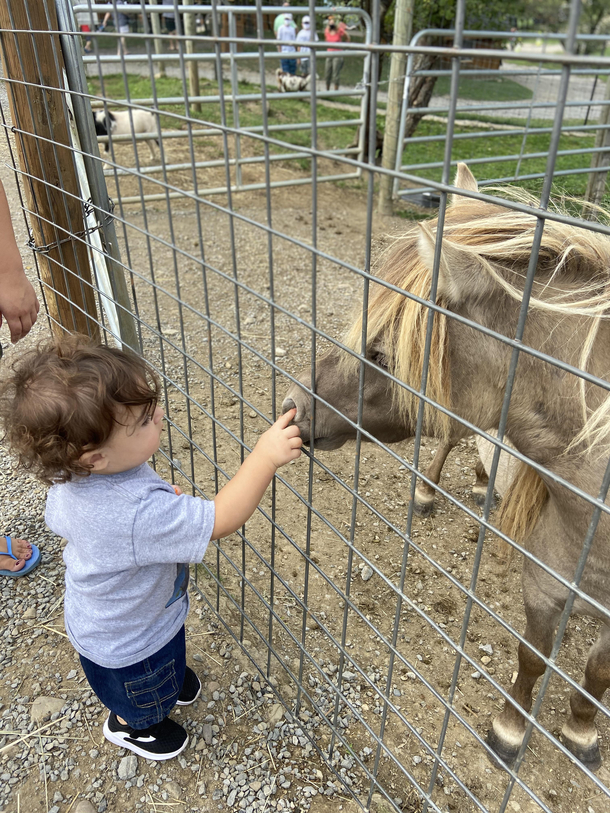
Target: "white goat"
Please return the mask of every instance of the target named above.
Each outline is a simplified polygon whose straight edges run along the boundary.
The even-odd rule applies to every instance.
[[[94,122],[97,136],[110,136],[147,133],[155,133],[157,129],[155,116],[152,112],[143,110],[121,111],[116,112],[100,110],[94,113]],[[152,159],[156,157],[155,145],[159,146],[157,138],[146,139]],[[109,154],[109,148],[108,139],[104,143],[104,157],[107,158]],[[105,162],[104,168],[110,166]]]
[[[310,78],[310,74],[306,77],[290,74],[278,68],[276,73],[278,88],[279,92],[300,92],[309,90]]]

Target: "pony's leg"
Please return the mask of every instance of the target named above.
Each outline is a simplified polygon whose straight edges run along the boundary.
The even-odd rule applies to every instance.
[[[512,767],[521,745],[526,730],[526,721],[516,706],[506,700],[503,712],[495,718],[487,737],[487,743],[506,765]],[[537,601],[527,603],[524,583],[524,597],[527,621],[524,637],[528,642],[546,657],[551,653],[554,631],[558,622],[562,607],[555,602],[538,593]],[[518,651],[519,666],[516,682],[508,693],[519,706],[529,713],[532,705],[532,693],[536,682],[545,670],[545,664],[542,658],[521,642]]]
[[[483,507],[485,502],[489,480],[489,479],[485,468],[479,457],[476,464],[475,469],[476,480],[472,490],[475,503],[478,507]]]
[[[571,713],[562,730],[563,739],[567,748],[590,770],[595,771],[600,767],[602,762],[598,744],[597,730],[594,723],[597,707],[577,690],[573,690],[570,699]],[[600,702],[605,691],[610,685],[610,629],[605,624],[601,629],[597,640],[591,649],[587,661],[582,687],[592,696]]]
[[[414,512],[419,516],[425,517],[429,516],[433,509],[435,494],[435,489],[426,482],[418,480],[415,491],[414,506]],[[440,480],[441,471],[449,453],[454,447],[455,443],[440,444],[432,461],[423,474],[437,486]]]

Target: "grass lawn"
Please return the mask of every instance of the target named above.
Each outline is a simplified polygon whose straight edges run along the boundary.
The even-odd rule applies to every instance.
[[[460,98],[472,100],[485,101],[492,99],[496,102],[527,100],[532,98],[532,91],[509,78],[503,77],[496,72],[491,71],[488,77],[473,77],[462,74],[460,77],[458,94]],[[449,95],[450,91],[451,80],[450,76],[439,76],[435,84],[434,95]]]
[[[550,144],[550,133],[530,133],[525,137],[498,131],[488,131],[484,137],[472,137],[485,131],[485,122],[495,121],[488,117],[480,117],[483,128],[457,126],[452,151],[452,161],[467,161],[479,182],[497,178],[512,178],[517,171],[520,176],[545,172]],[[429,165],[443,160],[446,141],[446,125],[442,122],[422,120],[403,153],[403,165],[415,165],[408,173],[422,177],[422,183],[441,180],[441,169]],[[271,136],[296,147],[312,147],[311,114],[308,99],[279,98],[270,101],[268,118],[270,126],[304,124],[303,130],[273,131]],[[581,169],[586,170],[590,166],[591,154],[582,151],[594,147],[594,135],[565,134],[560,138],[559,150],[575,153],[557,157],[556,171]],[[480,98],[506,99],[528,98],[529,91],[511,80],[492,77],[482,81],[467,78],[463,94],[480,94]],[[153,95],[149,79],[130,74],[128,91],[122,73],[104,77],[103,95],[113,98],[149,99]],[[319,127],[317,133],[317,146],[324,150],[344,149],[356,141],[356,124]],[[588,172],[555,177],[553,196],[585,197]],[[350,109],[339,109],[320,102],[317,107],[318,123],[352,121],[358,118],[359,110],[354,98],[344,97],[345,101],[351,101]],[[161,117],[162,129],[182,129],[187,111],[185,103],[160,104],[166,115]],[[262,122],[260,100],[239,102],[239,128],[260,126]],[[157,97],[183,97],[183,83],[179,78],[161,77],[155,83]],[[202,105],[202,113],[190,112],[191,117],[212,125],[221,124],[220,103],[212,99]],[[216,97],[219,93],[216,82],[201,79],[200,92],[202,96]],[[250,155],[262,155],[263,142],[245,137],[242,141]],[[542,186],[542,179],[518,181],[520,185],[537,194]],[[260,91],[257,85],[239,82],[239,93],[245,95],[256,94]],[[234,127],[233,106],[229,100],[226,104],[226,124]],[[98,96],[102,91],[98,78],[90,80],[90,92]],[[531,121],[531,128],[550,128],[550,120]],[[508,120],[503,118],[496,121],[518,127],[524,126],[521,119]],[[304,170],[309,170],[310,159],[295,159]],[[271,154],[284,152],[285,148],[270,145]],[[385,120],[379,115],[377,126],[383,130]],[[229,83],[224,82],[224,92],[228,96],[231,90]],[[610,192],[602,202],[610,209]],[[437,84],[437,92],[443,92],[442,77]],[[468,113],[468,120],[477,119],[476,113]],[[269,85],[267,90],[274,93],[277,87]],[[533,154],[520,160],[518,155]],[[504,161],[494,159],[506,157]]]
[[[520,176],[546,172],[551,133],[531,133],[525,136],[506,134],[501,131],[486,134],[483,138],[472,138],[473,133],[482,132],[472,127],[462,127],[458,125],[454,134],[468,137],[453,139],[451,161],[466,161],[479,182],[499,178],[511,179],[517,171]],[[410,141],[403,153],[403,165],[431,164],[443,160],[446,138],[446,129],[444,123],[423,120],[419,125],[415,134],[416,139],[431,137],[433,141]],[[555,172],[589,168],[592,154],[582,152],[594,147],[594,135],[583,135],[565,134],[560,137],[559,152],[579,151],[569,155],[558,155],[555,167]],[[589,173],[556,175],[553,186],[553,196],[584,197]],[[436,181],[440,181],[442,169],[438,168],[423,167],[419,170],[411,169],[405,171]],[[537,195],[542,189],[543,179],[518,180],[518,185]],[[531,121],[531,128],[550,128],[549,120]],[[509,157],[508,161],[491,160],[488,164],[481,161],[498,157]],[[610,192],[602,202],[605,207],[610,209]],[[523,122],[502,120],[503,124],[508,123],[523,127]],[[535,157],[518,159],[520,154],[529,154]]]
[[[270,126],[295,124],[301,122],[306,126],[312,118],[308,99],[281,98],[272,100],[269,104],[268,120]],[[317,129],[317,142],[320,149],[342,149],[354,142],[356,135],[356,124]],[[104,77],[103,92],[98,79],[89,79],[89,89],[92,94],[118,99],[127,97],[123,74],[114,74]],[[165,104],[160,101],[160,107],[169,114],[161,116],[161,128],[166,129],[181,129],[188,111],[185,104]],[[260,100],[239,102],[239,128],[260,126],[262,121]],[[318,123],[354,120],[359,117],[359,107],[347,111],[319,104],[317,110]],[[312,147],[312,129],[307,125],[304,129],[272,132],[273,137],[295,146]],[[212,125],[218,125],[222,122],[220,103],[211,99],[210,103],[202,102],[202,112],[189,111],[190,117]],[[155,80],[157,98],[183,96],[183,86],[180,79],[165,76]],[[131,100],[152,98],[152,87],[149,79],[130,74],[128,95]],[[218,84],[201,78],[200,83],[200,96],[218,97]],[[247,95],[260,93],[259,86],[244,82],[238,84],[239,94]],[[226,124],[229,128],[234,126],[233,104],[229,101],[225,101]],[[262,141],[253,141],[253,149],[260,154],[264,151]],[[224,95],[229,96],[231,92],[230,83],[224,82]],[[277,86],[268,85],[267,92],[277,92]],[[282,152],[282,148],[271,145],[271,152]]]

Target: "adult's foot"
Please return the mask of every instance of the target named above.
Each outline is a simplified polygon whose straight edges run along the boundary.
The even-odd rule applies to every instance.
[[[6,555],[8,549],[6,537],[2,536],[0,539],[0,570],[8,570],[14,572],[21,570],[25,565],[26,561],[32,557],[32,548],[30,543],[23,539],[11,538],[12,542],[12,554],[18,558],[15,559],[10,556]]]

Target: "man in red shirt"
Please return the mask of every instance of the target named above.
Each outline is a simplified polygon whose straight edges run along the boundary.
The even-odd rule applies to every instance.
[[[339,89],[339,79],[344,60],[341,54],[341,49],[328,47],[328,52],[338,52],[337,56],[330,56],[326,58],[325,71],[326,90],[330,90],[330,86],[332,81],[335,91]],[[333,16],[329,16],[327,20],[327,25],[324,31],[325,41],[330,44],[337,44],[343,41],[349,42],[350,38],[344,23],[336,21]]]

